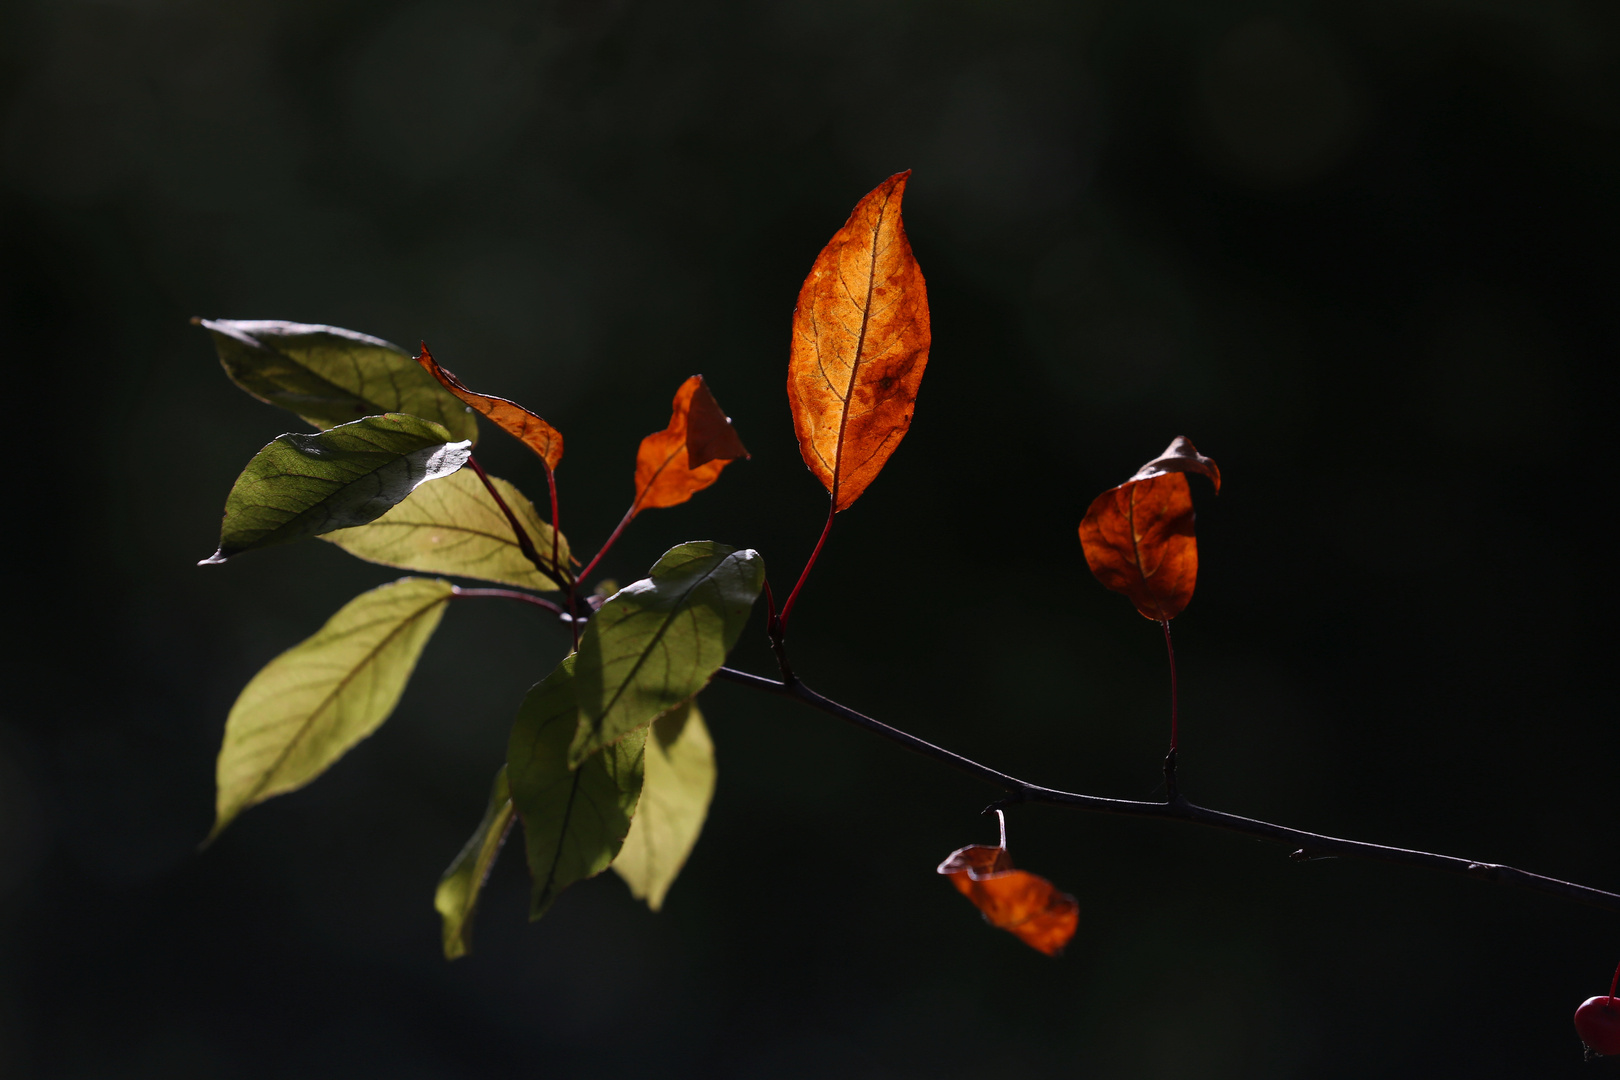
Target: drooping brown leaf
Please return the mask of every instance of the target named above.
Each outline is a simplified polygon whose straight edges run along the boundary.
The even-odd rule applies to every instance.
[[[1193,506],[1186,473],[1193,472],[1208,477],[1219,492],[1220,476],[1214,461],[1198,453],[1192,442],[1178,436],[1163,454],[1146,464],[1127,482],[1095,498],[1078,529],[1088,565],[1104,586],[1129,598],[1144,617],[1164,622],[1177,616],[1191,599],[1196,585],[1198,559]]]
[[[1032,947],[1048,955],[1059,955],[1072,938],[1078,926],[1079,908],[1075,898],[1056,889],[1046,878],[1014,868],[1004,847],[973,845],[954,851],[936,870],[949,878],[955,887],[981,911],[989,924],[1008,931]]]
[[[643,509],[674,506],[690,499],[693,494],[713,484],[730,461],[750,456],[729,420],[699,374],[686,379],[675,395],[668,427],[643,439],[638,450],[635,478],[636,494],[631,516]]]
[[[891,176],[859,202],[849,218],[818,256],[802,287],[794,313],[788,391],[798,440],[805,463],[830,492],[835,513],[850,506],[874,479],[907,432],[930,348],[931,332],[925,283],[903,228],[900,207],[910,171]]]
[[[508,399],[476,393],[468,388],[453,374],[436,363],[424,341],[416,360],[451,393],[531,448],[544,462],[548,470],[555,470],[563,454],[563,440],[561,434],[538,415]]]

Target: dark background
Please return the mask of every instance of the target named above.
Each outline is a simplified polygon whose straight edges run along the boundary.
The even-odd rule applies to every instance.
[[[11,386],[4,696],[0,701],[0,1076],[17,1077],[1488,1077],[1589,1076],[1568,1018],[1620,960],[1616,916],[1466,880],[1344,860],[1292,865],[1281,848],[1182,826],[1023,807],[1010,814],[1014,854],[1080,898],[1082,927],[1066,957],[1050,961],[986,926],[932,869],[951,848],[992,837],[985,787],[800,707],[724,684],[704,695],[722,770],[708,828],[661,915],[640,908],[611,873],[573,888],[532,927],[515,849],[495,871],[470,959],[441,960],[432,889],[478,817],[517,702],[565,649],[563,632],[519,604],[452,609],[392,721],[313,786],[250,811],[208,852],[213,757],[235,692],[352,595],[399,575],[315,541],[204,569],[228,484],[257,447],[297,422],[233,389],[189,315],[327,321],[433,350],[471,384],[528,402],[565,432],[564,531],[588,555],[628,504],[635,441],[664,424],[678,382],[703,371],[756,455],[685,506],[640,518],[604,569],[632,580],[672,543],[701,537],[760,548],[782,590],[814,543],[826,498],[799,460],[783,392],[791,305],[812,259],[864,191],[908,167],[907,227],[929,283],[935,342],[913,429],[883,475],[839,524],[794,619],[794,656],[812,686],[1034,782],[1123,797],[1153,797],[1168,725],[1159,632],[1087,573],[1074,530],[1091,498],[1184,433],[1221,463],[1227,492],[1200,502],[1200,591],[1179,622],[1185,790],[1198,802],[1302,827],[1487,859],[1617,888],[1610,378],[1615,346],[1620,10],[1603,0],[1386,0],[1354,3],[783,0],[755,3],[7,2],[0,10],[0,355]],[[545,485],[527,452],[490,432],[479,454],[535,496]],[[757,621],[732,662],[770,671]]]

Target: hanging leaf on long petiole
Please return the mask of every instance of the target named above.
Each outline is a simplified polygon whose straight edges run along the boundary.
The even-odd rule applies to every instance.
[[[694,375],[684,382],[673,399],[671,420],[665,430],[644,437],[638,451],[635,476],[636,493],[629,516],[633,516],[641,510],[674,506],[689,500],[693,494],[715,483],[724,467],[734,460],[750,456],[728,418],[708,388],[702,375]]]
[[[531,448],[542,460],[548,470],[555,470],[563,454],[563,440],[561,434],[537,414],[507,399],[471,391],[453,374],[436,363],[424,341],[417,360],[421,367],[435,377],[442,386],[462,401]]]
[[[1088,565],[1104,586],[1129,598],[1145,618],[1163,622],[1178,616],[1192,597],[1196,583],[1198,558],[1191,493],[1186,473],[1196,473],[1209,479],[1219,493],[1221,476],[1214,461],[1198,453],[1190,440],[1178,436],[1163,454],[1148,463],[1123,484],[1104,492],[1093,501],[1078,529]]]
[[[859,202],[846,223],[818,255],[802,287],[793,316],[788,390],[800,451],[807,465],[829,491],[835,513],[849,507],[874,479],[907,432],[930,348],[931,330],[925,283],[902,225],[901,204],[910,171],[891,176]]]
[[[1005,845],[1005,819],[1000,846],[972,845],[953,851],[936,870],[950,879],[953,885],[979,909],[988,923],[1013,934],[1032,947],[1052,957],[1061,953],[1078,928],[1079,908],[1075,898],[1056,889],[1046,878],[1014,868]]]

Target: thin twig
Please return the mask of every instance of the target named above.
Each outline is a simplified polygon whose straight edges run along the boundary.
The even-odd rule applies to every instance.
[[[1184,821],[1292,846],[1298,859],[1331,856],[1366,859],[1423,867],[1560,896],[1620,912],[1620,895],[1498,864],[1332,837],[1264,822],[1198,806],[1179,795],[1166,802],[1123,800],[1067,792],[1029,783],[942,748],[841,705],[813,691],[800,680],[781,682],[722,666],[715,677],[792,698],[865,729],[931,759],[937,760],[1002,789],[1008,795],[993,805],[1029,803],[1063,806],[1085,811]]]

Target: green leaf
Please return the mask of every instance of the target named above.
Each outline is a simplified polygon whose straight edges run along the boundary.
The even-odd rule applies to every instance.
[[[510,523],[472,470],[464,470],[420,488],[370,524],[326,534],[323,538],[359,558],[395,567],[500,582],[538,591],[559,590],[559,583],[538,571],[520,550]],[[528,533],[542,559],[551,560],[553,537],[551,526],[540,518],[531,502],[509,483],[493,476],[490,480]],[[568,566],[569,550],[566,538],[558,537],[557,558],[560,565]]]
[[[260,400],[286,408],[320,430],[371,415],[393,412],[407,413],[442,424],[455,438],[477,442],[476,420],[470,409],[446,390],[404,350],[382,339],[330,326],[273,321],[241,320],[199,320],[199,324],[210,331],[225,372],[238,386]]]
[[[528,863],[533,881],[530,918],[539,919],[564,887],[605,870],[617,855],[629,830],[642,786],[644,735],[639,733],[594,756],[575,770],[568,766],[568,748],[578,725],[579,710],[576,697],[575,654],[565,658],[545,680],[531,689],[520,709],[508,747],[508,773],[514,805],[524,823]]]
[[[217,818],[208,840],[218,835],[243,809],[276,795],[295,790],[311,781],[380,725],[394,709],[424,646],[438,625],[454,587],[440,579],[406,578],[359,595],[338,611],[316,634],[273,659],[244,688],[230,712],[217,765]]]
[[[367,524],[386,513],[425,482],[454,473],[471,455],[468,441],[451,442],[443,426],[401,413],[369,417],[316,434],[285,434],[272,441],[253,458],[239,476],[227,498],[219,548],[201,564],[218,564],[241,552],[286,543],[327,532]]]
[[[663,555],[648,577],[619,590],[588,623],[578,652],[578,694],[581,722],[568,756],[575,766],[600,749],[646,727],[664,713],[688,700],[706,685],[740,635],[764,580],[764,562],[755,550],[737,551],[707,540],[679,545]]]
[[[661,717],[652,726],[645,750],[645,777],[641,797],[628,836],[612,866],[637,899],[644,899],[653,911],[659,910],[669,889],[699,837],[715,787],[716,771],[713,742],[695,703],[689,703]]]
[[[497,773],[485,815],[475,832],[441,878],[435,897],[435,908],[442,917],[443,949],[447,959],[455,959],[469,952],[472,923],[481,890],[515,820],[506,767]]]

